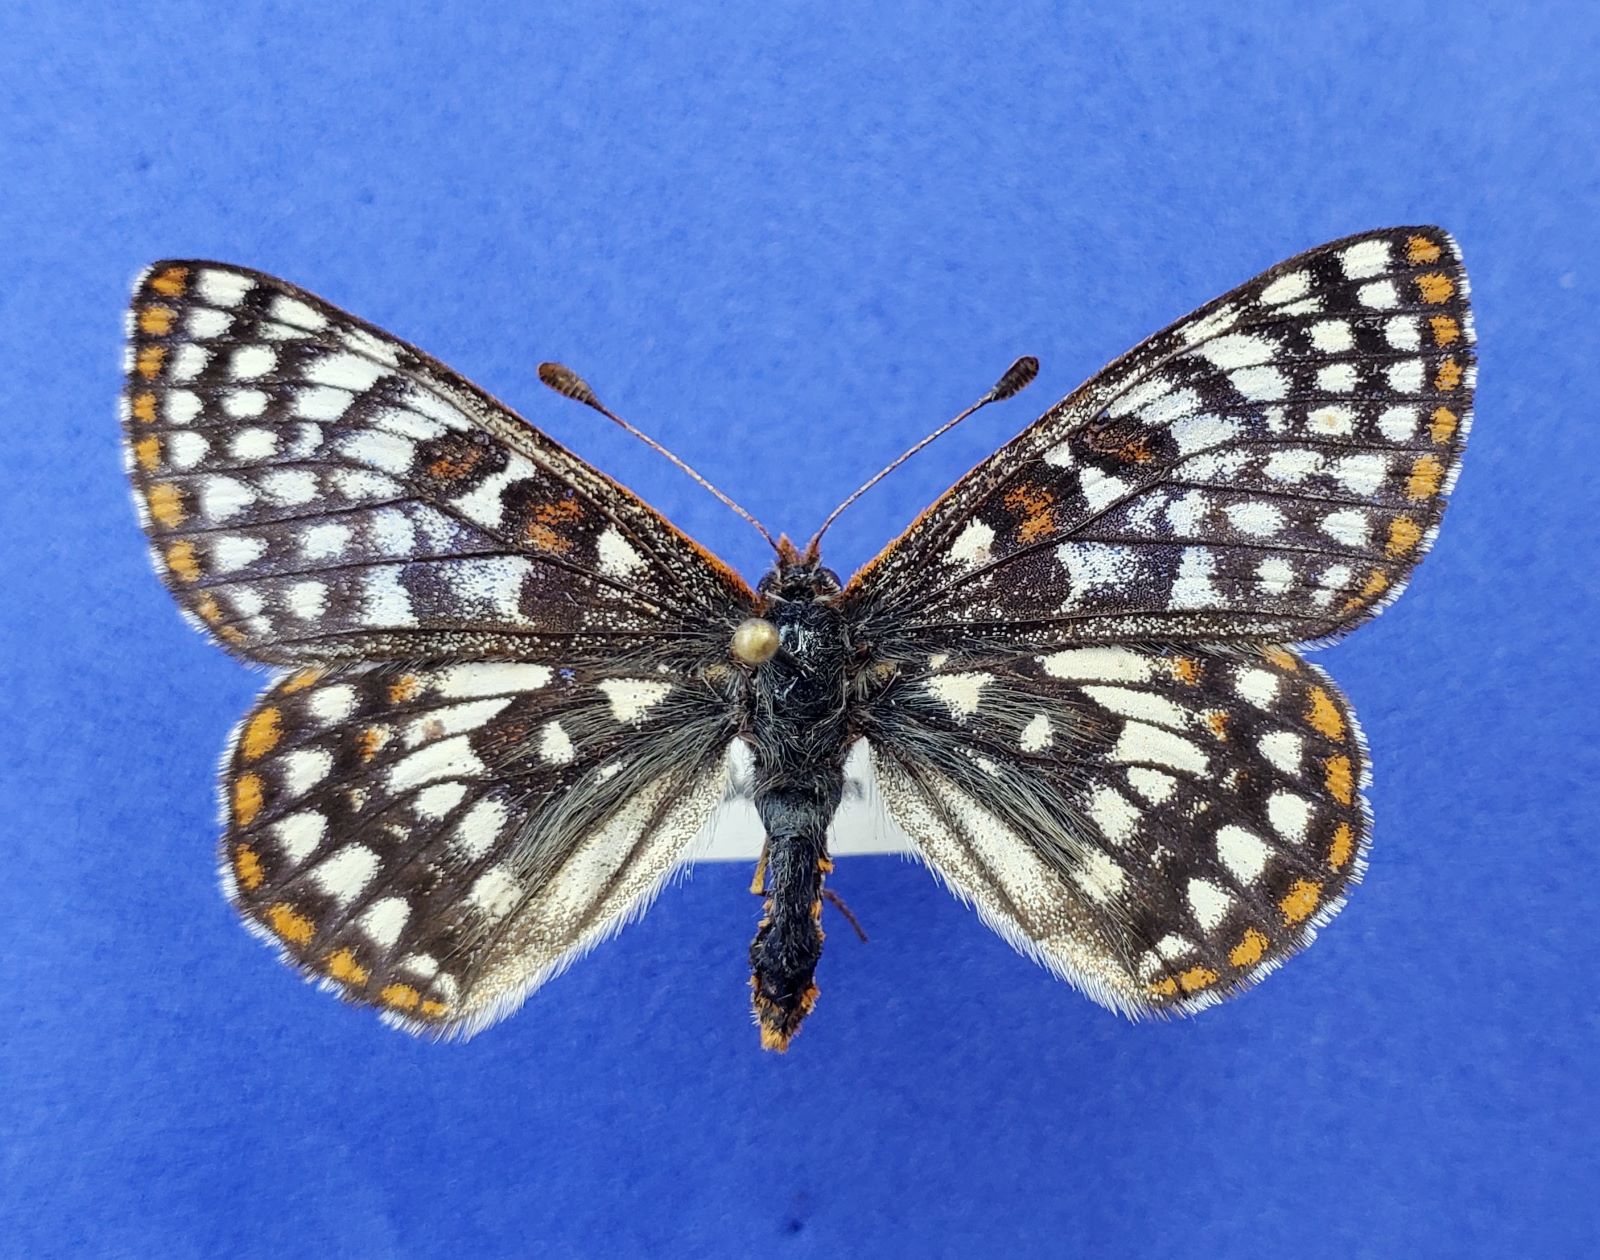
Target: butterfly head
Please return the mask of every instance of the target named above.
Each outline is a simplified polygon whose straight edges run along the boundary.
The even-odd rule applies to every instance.
[[[840,593],[842,585],[837,574],[821,564],[819,550],[814,542],[802,553],[786,535],[778,539],[778,558],[774,568],[758,583],[758,592],[770,605],[831,599]]]

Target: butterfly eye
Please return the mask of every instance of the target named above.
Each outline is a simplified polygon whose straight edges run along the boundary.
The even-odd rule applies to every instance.
[[[747,618],[734,629],[730,645],[730,652],[737,659],[747,664],[758,665],[770,659],[778,650],[780,643],[778,630],[771,622],[760,618]]]

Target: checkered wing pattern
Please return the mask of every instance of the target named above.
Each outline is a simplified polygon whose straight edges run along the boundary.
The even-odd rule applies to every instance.
[[[1368,771],[1364,746],[1352,713],[1327,676],[1285,650],[1168,650],[1107,645],[1033,655],[939,660],[919,678],[892,689],[868,738],[877,780],[891,813],[942,878],[1005,938],[1108,1007],[1130,1014],[1186,1013],[1244,989],[1310,941],[1317,926],[1335,913],[1361,868],[1370,825],[1360,790]]]
[[[856,606],[889,610],[901,626],[954,635],[987,634],[1044,645],[1138,640],[1304,642],[1330,640],[1368,618],[1396,595],[1431,542],[1468,429],[1475,361],[1467,282],[1454,241],[1438,227],[1388,229],[1338,241],[1288,260],[1167,329],[1100,373],[958,483],[851,584]]]
[[[468,1034],[514,1010],[531,990],[646,904],[723,798],[726,752],[733,735],[725,714],[655,671],[556,669],[531,662],[474,663],[299,671],[271,686],[238,729],[225,769],[227,827],[221,854],[225,885],[240,914],[302,972],[413,1032]]]
[[[249,660],[302,667],[270,687],[241,727],[225,768],[224,880],[236,907],[301,970],[417,1032],[468,1033],[513,1008],[536,984],[644,904],[721,798],[730,708],[695,680],[703,666],[725,660],[729,632],[755,600],[743,582],[632,495],[427,356],[301,290],[259,273],[205,261],[157,263],[138,280],[132,311],[124,418],[129,469],[159,569],[184,610],[220,643]]]
[[[462,655],[567,660],[575,652],[741,616],[753,597],[742,581],[638,499],[431,358],[301,290],[260,273],[209,262],[156,263],[138,281],[132,310],[124,422],[130,475],[159,569],[182,607],[221,643],[249,659],[284,664]]]

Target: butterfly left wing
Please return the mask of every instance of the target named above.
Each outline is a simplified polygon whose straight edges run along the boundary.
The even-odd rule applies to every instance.
[[[1249,986],[1310,941],[1317,927],[1335,914],[1362,869],[1370,826],[1363,796],[1368,758],[1352,713],[1324,673],[1284,650],[1165,650],[1105,645],[1046,653],[933,660],[925,673],[893,681],[874,709],[866,737],[885,804],[927,863],[1002,936],[1102,1004],[1127,1014],[1187,1013]]]
[[[270,686],[240,726],[225,764],[222,869],[228,895],[249,926],[272,942],[297,970],[413,1032],[466,1036],[512,1012],[530,991],[646,905],[723,798],[730,729],[726,707],[654,670],[617,666],[560,670],[530,662],[481,663],[299,671]]]
[[[187,260],[156,263],[138,281],[130,314],[124,430],[128,468],[158,570],[184,611],[223,646],[250,660],[277,664],[485,656],[571,660],[576,652],[614,647],[644,636],[667,640],[745,616],[754,598],[741,579],[640,500],[427,354],[307,292],[269,275],[221,263]]]

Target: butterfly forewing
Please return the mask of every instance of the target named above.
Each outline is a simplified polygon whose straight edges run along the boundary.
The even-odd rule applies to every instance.
[[[226,769],[225,881],[239,910],[303,971],[415,1027],[444,1032],[471,1031],[508,1013],[544,978],[627,918],[668,875],[723,796],[730,729],[724,712],[657,674],[558,669],[534,663],[494,662],[297,672],[268,690],[239,728]]]
[[[851,584],[857,606],[890,609],[899,626],[952,634],[1001,632],[1039,644],[1128,640],[1306,642],[1334,637],[1370,616],[1399,591],[1436,529],[1469,425],[1475,359],[1466,279],[1454,241],[1439,228],[1399,228],[1348,238],[1291,259],[1160,333],[1095,377],[954,487]]]
[[[1097,646],[1036,655],[948,660],[892,693],[870,738],[877,778],[891,813],[935,870],[1003,935],[1103,1004],[1128,1013],[1186,1011],[1245,987],[1309,941],[1317,925],[1333,914],[1361,869],[1369,828],[1361,791],[1367,759],[1353,716],[1329,678],[1292,653]]]
[[[152,267],[138,283],[131,318],[125,425],[131,475],[159,568],[182,606],[225,645],[250,658],[278,663],[494,655],[569,657],[572,652],[737,615],[752,599],[744,583],[632,495],[419,351],[294,287],[259,273],[208,262],[167,262]]]

